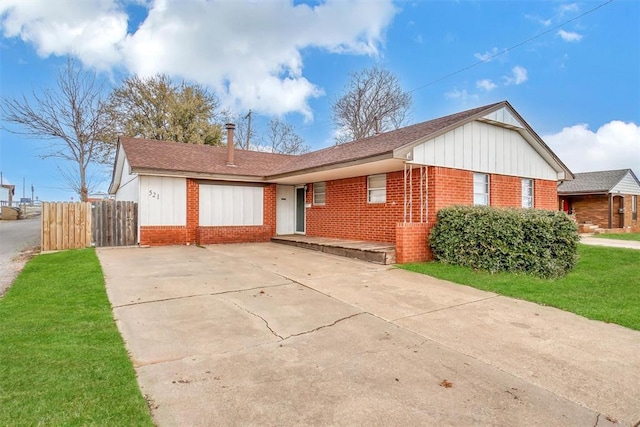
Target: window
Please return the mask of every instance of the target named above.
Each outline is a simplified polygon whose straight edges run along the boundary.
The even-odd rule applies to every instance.
[[[533,208],[533,179],[521,179],[522,191],[522,208]]]
[[[480,173],[474,173],[474,205],[480,205],[489,206],[489,175]]]
[[[368,203],[386,203],[386,174],[381,174],[379,175],[372,175],[367,177],[368,195]]]
[[[326,183],[324,182],[313,183],[313,203],[316,205],[323,205],[325,204],[326,196]]]
[[[637,220],[637,195],[632,195],[632,220]]]

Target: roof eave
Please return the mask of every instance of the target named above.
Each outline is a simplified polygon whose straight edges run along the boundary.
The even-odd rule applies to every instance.
[[[610,194],[609,191],[603,190],[599,191],[558,191],[558,195],[561,196],[570,196],[577,195],[581,196],[586,195],[606,195]]]
[[[309,174],[309,173],[326,171],[334,169],[340,169],[342,168],[380,161],[394,158],[392,150],[386,152],[353,160],[337,162],[327,164],[308,168],[300,169],[293,171],[275,174],[265,177],[266,181],[299,175]]]
[[[120,139],[118,138],[116,149],[116,156],[114,162],[114,166],[112,174],[112,178],[109,186],[108,193],[111,194],[115,194],[120,183],[121,178],[122,174],[122,169],[124,161],[120,156],[121,146]]]
[[[210,173],[187,171],[170,170],[154,168],[143,168],[138,167],[132,168],[132,172],[142,176],[162,176],[180,178],[188,178],[208,180],[233,181],[252,182],[266,182],[266,177],[262,176],[248,175],[239,175],[216,173]]]

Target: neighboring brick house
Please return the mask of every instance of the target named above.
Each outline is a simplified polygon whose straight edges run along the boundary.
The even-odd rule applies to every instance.
[[[557,210],[557,183],[574,176],[508,102],[504,101],[301,155],[283,155],[226,148],[129,138],[120,138],[110,191],[118,199],[139,202],[139,243],[152,245],[197,243],[201,244],[268,241],[272,236],[299,233],[307,235],[395,243],[399,263],[428,259],[427,234],[436,221],[436,212],[446,206],[479,204]],[[233,141],[233,125],[228,125],[228,138]]]
[[[576,173],[574,180],[561,183],[558,187],[560,209],[575,215],[578,224],[592,224],[604,229],[615,229],[640,230],[640,223],[638,219],[638,214],[640,194],[640,182],[631,169],[614,170],[580,173]]]

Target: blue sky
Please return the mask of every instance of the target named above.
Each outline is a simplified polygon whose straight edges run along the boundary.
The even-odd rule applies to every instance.
[[[565,1],[328,1],[324,2],[164,0],[151,1],[133,0],[5,0],[0,4],[2,97],[19,97],[52,85],[68,54],[98,73],[110,85],[131,74],[148,75],[165,72],[175,78],[203,84],[219,96],[225,107],[239,114],[254,110],[254,124],[259,130],[272,117],[279,117],[292,124],[314,150],[332,144],[334,132],[330,115],[331,102],[341,95],[350,73],[377,64],[394,71],[403,86],[414,98],[409,124],[506,99],[574,172],[632,167],[640,175],[640,2],[631,0]],[[68,189],[57,168],[72,166],[39,157],[47,141],[32,140],[7,132],[4,121],[0,133],[0,168],[5,180],[17,185],[16,196],[22,196],[23,177],[29,194],[32,183],[40,200],[69,200],[78,196]],[[105,191],[112,171],[107,168],[93,170],[98,191]]]

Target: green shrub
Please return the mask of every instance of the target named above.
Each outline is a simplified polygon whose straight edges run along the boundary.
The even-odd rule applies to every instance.
[[[451,207],[440,210],[437,215],[438,219],[429,236],[429,242],[435,259],[442,262],[495,272],[501,271],[532,274],[540,277],[551,278],[564,276],[573,268],[577,260],[577,246],[579,238],[576,223],[562,212],[530,209],[503,209],[487,207]]]

